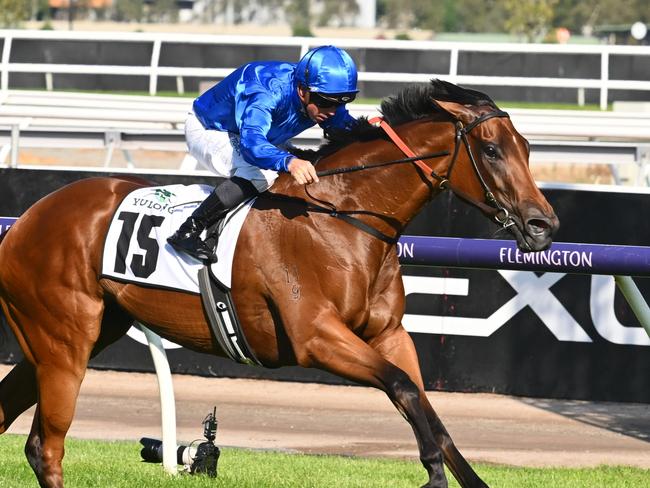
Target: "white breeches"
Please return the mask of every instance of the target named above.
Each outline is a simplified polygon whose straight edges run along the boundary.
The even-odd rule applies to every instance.
[[[261,192],[267,190],[274,182],[278,175],[276,171],[263,169],[250,164],[244,160],[239,150],[239,135],[222,131],[205,129],[194,113],[190,111],[185,123],[185,137],[189,152],[203,168],[221,177],[229,177],[237,176],[249,180]]]

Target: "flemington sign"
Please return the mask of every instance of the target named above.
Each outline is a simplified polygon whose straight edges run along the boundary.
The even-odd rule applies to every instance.
[[[398,245],[398,255],[402,264],[411,265],[432,265],[444,267],[454,267],[488,269],[506,269],[573,273],[621,275],[645,277],[650,276],[650,247],[566,243],[554,242],[549,250],[527,253],[521,252],[514,241],[483,239],[469,239],[414,236],[403,236]]]
[[[515,241],[410,236],[403,236],[398,245],[399,261],[404,265],[419,265],[457,268],[473,268],[494,270],[517,294],[513,297],[509,297],[488,317],[411,314],[407,312],[404,318],[404,325],[409,332],[428,334],[489,337],[506,324],[524,308],[529,307],[558,341],[591,343],[593,339],[586,331],[581,319],[574,318],[563,302],[572,297],[555,295],[551,289],[568,273],[592,274],[589,295],[589,314],[595,330],[602,339],[615,344],[641,346],[650,346],[650,336],[643,328],[625,326],[616,317],[615,297],[616,286],[612,277],[606,275],[650,276],[650,248],[634,246],[613,246],[586,244],[553,243],[550,249],[538,252],[524,253],[518,250]],[[403,275],[406,294],[470,296],[470,280],[481,282],[473,299],[480,301],[485,282],[477,278],[426,277]],[[648,321],[647,305],[644,300],[637,315],[640,321]],[[631,286],[636,290],[635,283],[628,278],[622,286]],[[544,272],[540,277],[536,272]]]

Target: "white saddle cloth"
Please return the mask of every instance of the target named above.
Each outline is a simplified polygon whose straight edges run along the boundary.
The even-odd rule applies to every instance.
[[[124,282],[137,283],[149,286],[199,293],[198,272],[204,264],[184,254],[177,253],[166,241],[213,189],[209,185],[172,185],[161,187],[150,187],[139,189],[126,196],[116,211],[106,236],[102,262],[102,276]],[[223,284],[230,288],[231,280],[232,261],[238,236],[253,199],[241,208],[228,214],[225,227],[219,239],[217,248],[218,262],[212,265],[212,272]]]

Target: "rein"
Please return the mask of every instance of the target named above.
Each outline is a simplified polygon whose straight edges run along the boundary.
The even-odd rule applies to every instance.
[[[341,174],[387,166],[412,162],[416,162],[420,160],[432,159],[439,157],[447,156],[451,153],[448,151],[442,151],[438,152],[432,153],[426,155],[409,157],[375,164],[367,165],[362,164],[357,166],[347,167],[321,171],[317,172],[317,176],[329,176],[337,174]]]

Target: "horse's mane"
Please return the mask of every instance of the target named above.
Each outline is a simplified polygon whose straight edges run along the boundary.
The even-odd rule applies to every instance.
[[[384,119],[391,125],[398,125],[411,121],[429,117],[441,113],[441,109],[432,100],[448,101],[473,106],[488,106],[497,109],[496,105],[489,96],[481,92],[469,89],[438,79],[434,79],[428,84],[409,85],[398,93],[382,100],[380,110]],[[387,137],[383,130],[370,124],[366,117],[361,117],[355,127],[351,130],[330,129],[325,132],[326,141],[316,150],[304,150],[293,147],[292,152],[300,158],[314,161],[331,154],[354,142],[361,142]]]

